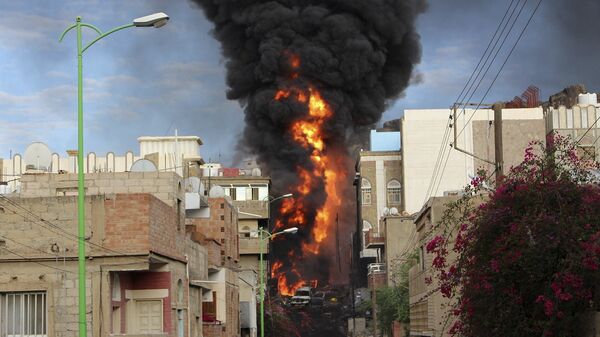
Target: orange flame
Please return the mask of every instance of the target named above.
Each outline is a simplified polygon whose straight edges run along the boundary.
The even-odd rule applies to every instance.
[[[310,152],[310,159],[313,165],[311,169],[297,167],[298,184],[289,190],[295,194],[295,198],[282,201],[279,212],[281,219],[275,220],[275,229],[281,229],[293,225],[303,228],[308,220],[313,224],[311,233],[312,240],[302,244],[303,257],[310,254],[316,255],[320,254],[323,246],[335,227],[334,222],[342,201],[338,193],[345,185],[346,174],[344,156],[332,150],[327,148],[327,140],[324,128],[325,124],[334,116],[334,112],[322,95],[314,86],[307,89],[296,87],[277,90],[273,99],[279,101],[286,99],[294,99],[299,103],[306,105],[308,112],[307,116],[297,120],[290,126],[291,137],[295,142]],[[288,256],[291,266],[290,270],[282,271],[284,265],[281,260],[274,262],[272,270],[272,277],[276,278],[280,294],[291,296],[299,288],[306,284],[297,268],[297,257],[292,254]],[[315,219],[306,219],[306,199],[324,183],[326,198],[322,206],[316,210]],[[299,56],[291,54],[289,59],[292,70],[291,79],[297,78],[301,62]],[[313,279],[314,287],[318,282]]]

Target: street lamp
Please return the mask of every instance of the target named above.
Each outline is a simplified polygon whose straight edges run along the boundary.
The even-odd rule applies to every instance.
[[[298,227],[291,227],[278,232],[272,234],[265,230],[259,227],[260,249],[260,254],[259,271],[260,277],[259,281],[260,295],[260,311],[261,337],[264,337],[264,308],[265,286],[265,272],[263,264],[263,257],[265,245],[266,240],[269,240],[276,236],[283,234],[294,234],[298,232]]]
[[[87,337],[86,307],[85,246],[85,216],[84,197],[85,199],[83,164],[83,89],[82,66],[82,57],[84,52],[91,46],[99,40],[113,33],[126,28],[135,27],[154,27],[158,28],[164,26],[170,18],[164,13],[157,13],[151,15],[135,19],[130,23],[122,26],[116,27],[104,33],[96,27],[90,24],[84,23],[79,15],[76,19],[76,23],[68,27],[60,36],[59,42],[61,42],[67,33],[72,29],[76,29],[77,35],[78,82],[78,151],[77,155],[78,187],[78,244],[79,296],[79,337]],[[82,27],[90,28],[96,32],[98,36],[84,47],[82,47]]]

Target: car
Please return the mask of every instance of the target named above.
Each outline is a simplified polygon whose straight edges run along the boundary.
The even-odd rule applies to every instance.
[[[312,296],[312,291],[310,287],[301,287],[296,291],[294,295],[290,300],[290,302],[289,302],[291,306],[300,307],[306,306],[310,305]]]
[[[325,293],[323,292],[316,292],[311,298],[311,305],[314,306],[323,306],[325,298]]]

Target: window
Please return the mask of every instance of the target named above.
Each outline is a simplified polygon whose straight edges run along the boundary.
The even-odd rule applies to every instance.
[[[252,191],[252,199],[250,200],[259,200],[259,189],[257,188],[253,188],[251,189]]]
[[[163,305],[162,300],[136,300],[137,325],[138,329],[137,328],[138,333],[142,334],[147,333],[162,333],[163,329]]]
[[[229,196],[230,196],[232,200],[237,200],[237,197],[236,188],[232,188],[234,187],[230,188],[229,189]]]
[[[365,205],[370,205],[372,202],[371,188],[371,184],[367,179],[363,178],[361,183],[362,197],[362,204]]]
[[[19,336],[20,337],[45,337],[47,334],[47,305],[45,292],[16,292],[12,293],[0,293],[0,336],[5,337]]]
[[[396,180],[391,180],[387,185],[388,204],[400,204],[401,202],[401,195],[402,191],[400,182]]]

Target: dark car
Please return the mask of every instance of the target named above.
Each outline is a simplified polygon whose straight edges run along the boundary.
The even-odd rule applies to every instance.
[[[314,306],[323,306],[325,298],[325,293],[323,292],[316,292],[311,298],[311,305]]]

